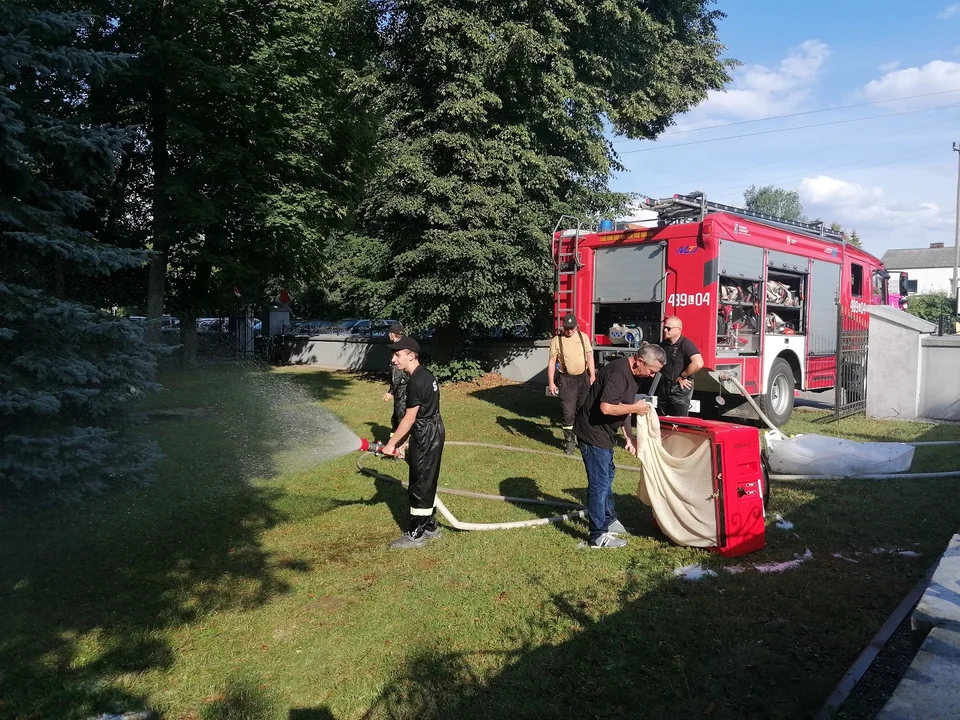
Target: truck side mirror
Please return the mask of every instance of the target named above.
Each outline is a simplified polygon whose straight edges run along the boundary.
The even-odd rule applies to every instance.
[[[908,296],[908,277],[906,273],[901,273],[899,277],[899,294],[902,296]]]

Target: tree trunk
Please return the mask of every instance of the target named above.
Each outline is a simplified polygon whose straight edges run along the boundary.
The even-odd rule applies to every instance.
[[[198,342],[196,320],[198,313],[204,310],[209,301],[209,289],[212,267],[210,262],[199,262],[190,294],[186,299],[186,304],[180,313],[180,336],[182,347],[181,365],[185,369],[194,369],[198,366],[197,347]]]
[[[442,326],[436,330],[432,346],[432,360],[435,365],[444,365],[450,363],[456,356],[457,350],[463,343],[463,333],[451,326]]]
[[[152,202],[153,216],[152,220],[153,250],[155,254],[151,261],[149,270],[147,308],[147,337],[149,342],[160,343],[160,327],[159,318],[163,315],[165,287],[169,247],[167,182],[169,175],[170,163],[168,149],[166,103],[166,87],[160,82],[151,94],[152,135],[151,139],[154,182]]]
[[[198,365],[197,356],[197,344],[198,338],[196,316],[194,312],[180,313],[180,342],[182,346],[181,351],[181,368],[189,370],[196,369]]]

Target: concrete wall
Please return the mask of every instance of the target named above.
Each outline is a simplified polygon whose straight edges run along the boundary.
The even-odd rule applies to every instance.
[[[868,417],[915,419],[919,411],[918,399],[922,373],[921,352],[921,339],[924,332],[928,333],[934,329],[933,325],[897,309],[883,306],[883,313],[876,307],[870,307],[870,330],[867,369],[867,394],[866,413]]]
[[[288,363],[295,365],[312,365],[320,367],[364,371],[384,371],[389,366],[390,354],[385,341],[339,336],[320,336],[308,337],[287,337],[286,344]],[[478,359],[485,368],[489,368],[508,379],[520,382],[534,382],[546,384],[546,368],[549,344],[549,340],[507,342],[478,345]],[[428,354],[433,348],[425,342],[421,348]]]
[[[919,397],[919,416],[928,418],[960,421],[960,342],[960,337],[956,336],[923,337],[921,342],[922,358],[921,381]]]
[[[960,420],[960,373],[956,372],[960,364],[960,336],[940,337],[929,335],[935,328],[933,324],[891,307],[873,306],[867,310],[871,314],[867,374],[867,400],[866,413],[868,417],[910,419]]]

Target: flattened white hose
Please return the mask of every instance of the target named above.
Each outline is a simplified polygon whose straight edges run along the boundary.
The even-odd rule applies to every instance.
[[[842,479],[865,480],[906,479],[923,479],[956,478],[960,477],[960,471],[949,471],[947,472],[925,473],[898,473],[863,475],[845,477],[830,475],[782,475],[772,474],[768,476],[771,481],[802,480],[823,480]],[[752,407],[756,410],[761,420],[765,422],[773,431],[779,432],[745,388],[736,377],[723,372],[720,376],[721,381],[727,380],[733,383]],[[917,446],[927,446],[960,444],[960,441],[928,441],[930,442],[903,443]]]
[[[552,517],[501,523],[471,523],[461,521],[452,514],[439,497],[436,498],[436,508],[448,523],[457,530],[472,531],[481,531],[525,528],[563,522],[586,516],[586,508],[582,505],[566,501],[534,499],[490,494],[448,488],[438,487],[436,492],[467,497],[523,504],[553,506],[572,509],[572,512]],[[579,460],[579,457],[553,452],[521,448],[485,443],[461,441],[448,441],[444,445],[477,447]],[[407,483],[364,466],[363,461],[366,456],[375,454],[365,451],[357,461],[357,468],[364,474],[407,487]],[[638,473],[643,468],[632,466],[616,465],[617,468]]]

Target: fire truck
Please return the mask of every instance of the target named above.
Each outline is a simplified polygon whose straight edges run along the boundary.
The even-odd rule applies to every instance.
[[[887,304],[887,274],[880,260],[845,242],[844,235],[825,229],[821,223],[795,222],[709,201],[701,194],[644,200],[644,207],[657,213],[652,227],[629,225],[586,232],[577,218],[561,218],[553,234],[552,250],[555,269],[554,318],[557,324],[570,312],[594,341],[597,367],[644,341],[659,342],[665,317],[676,315],[683,323],[683,334],[694,342],[704,358],[704,368],[694,377],[694,408],[707,417],[756,418],[756,413],[727,377],[736,377],[776,426],[785,423],[792,413],[796,391],[834,389],[838,375],[838,330],[848,326],[866,329],[869,304]],[[865,367],[859,367],[859,376],[865,379]]]

